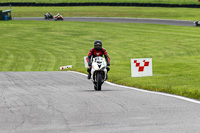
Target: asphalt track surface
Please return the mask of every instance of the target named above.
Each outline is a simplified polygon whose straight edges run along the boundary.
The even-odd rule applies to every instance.
[[[137,18],[116,18],[100,17],[64,17],[64,21],[78,21],[95,22],[113,22],[130,23],[143,23],[160,24],[172,25],[189,26],[194,26],[193,21],[176,20],[159,19],[153,19]],[[53,19],[47,20],[46,20],[42,17],[28,17],[24,18],[13,18],[13,20],[39,20],[50,21],[54,21]]]
[[[200,129],[200,101],[163,93],[152,92],[134,88],[116,85],[108,82],[105,82],[102,87],[102,91],[94,91],[92,82],[86,78],[86,75],[80,73],[67,71],[53,71],[49,72],[0,72],[0,133],[199,133]]]
[[[64,71],[54,71],[50,72],[0,72],[0,133],[199,133],[200,129],[200,102],[194,100],[181,97],[172,96],[159,93],[144,91],[139,91],[140,89],[131,88],[114,85],[108,82],[103,84],[102,91],[94,91],[92,82],[85,77],[87,76],[76,72]]]

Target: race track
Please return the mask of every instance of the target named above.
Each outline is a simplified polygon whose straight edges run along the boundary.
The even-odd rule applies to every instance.
[[[91,80],[87,80],[86,75],[75,72],[65,71],[54,71],[52,72],[0,72],[0,133],[198,133],[200,129],[200,102],[190,99],[185,99],[154,93],[139,91],[137,89],[117,86],[109,83],[104,83],[103,86],[102,91],[94,91]]]
[[[114,85],[108,82],[104,83],[101,91],[94,91],[92,82],[86,78],[86,75],[75,72],[65,71],[53,71],[51,72],[0,72],[0,133],[199,133],[200,129],[200,101],[195,100],[162,93],[152,92],[141,90],[139,89]],[[121,22],[148,23],[163,24],[187,26],[193,26],[193,21],[187,21],[164,20],[150,19],[135,19],[113,18],[63,18],[68,21],[84,21],[107,22]],[[14,20],[45,20],[42,18],[14,18]]]
[[[64,17],[64,21],[79,21],[96,22],[114,22],[131,23],[144,23],[161,24],[173,25],[188,26],[194,26],[193,21],[176,20],[159,19],[152,19],[136,18],[117,18],[101,17]],[[54,21],[50,19],[51,20],[46,20],[42,17],[27,17],[25,18],[13,18],[13,20],[38,20],[42,21],[40,20],[47,21]]]

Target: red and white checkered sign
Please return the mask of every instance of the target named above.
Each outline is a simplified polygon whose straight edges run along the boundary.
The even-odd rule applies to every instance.
[[[149,76],[153,76],[152,69],[152,58],[141,58],[139,59],[131,59],[131,76],[134,77],[138,77]]]

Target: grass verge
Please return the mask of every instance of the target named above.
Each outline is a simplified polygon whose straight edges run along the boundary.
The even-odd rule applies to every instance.
[[[199,80],[200,71],[199,67],[200,61],[199,59],[200,55],[199,35],[200,29],[196,27],[173,26],[165,25],[126,23],[114,23],[92,22],[43,21],[1,21],[0,40],[0,71],[58,71],[60,66],[69,65],[73,65],[73,70],[87,73],[84,67],[83,57],[87,56],[89,49],[93,47],[94,40],[101,39],[105,48],[106,48],[111,59],[111,70],[109,73],[109,81],[119,84],[141,88],[149,90],[160,91],[180,95],[197,99],[200,99],[200,78]],[[131,78],[130,67],[130,58],[153,58],[153,76],[151,77]]]

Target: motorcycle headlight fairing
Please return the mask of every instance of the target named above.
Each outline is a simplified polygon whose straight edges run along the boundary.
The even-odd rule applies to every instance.
[[[97,64],[95,65],[93,65],[94,70],[99,70],[99,68]]]
[[[104,65],[101,69],[102,70],[106,68]]]

